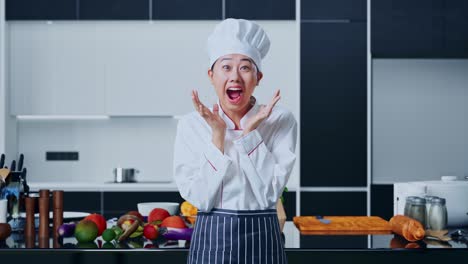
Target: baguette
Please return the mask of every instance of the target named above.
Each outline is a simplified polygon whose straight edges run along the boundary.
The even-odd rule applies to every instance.
[[[401,236],[410,242],[414,242],[423,239],[425,235],[425,231],[424,228],[420,222],[414,219],[401,215],[396,215],[390,219],[390,223],[392,228],[392,232],[393,232]]]

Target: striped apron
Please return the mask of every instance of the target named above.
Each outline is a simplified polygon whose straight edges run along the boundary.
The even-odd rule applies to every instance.
[[[210,212],[199,212],[197,218],[191,241],[188,259],[188,264],[224,263],[235,264],[239,263],[266,264],[287,263],[286,255],[284,250],[276,209],[262,210],[240,210],[214,209]]]

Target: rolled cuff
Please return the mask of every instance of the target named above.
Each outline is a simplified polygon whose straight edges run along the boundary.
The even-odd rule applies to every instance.
[[[204,156],[207,161],[216,172],[225,172],[227,168],[232,162],[232,161],[229,157],[225,155],[212,143],[207,145],[203,152]]]
[[[250,155],[254,153],[259,147],[263,142],[263,139],[257,129],[255,129],[244,136],[238,139],[234,140],[234,144],[238,150],[242,153],[244,153]]]

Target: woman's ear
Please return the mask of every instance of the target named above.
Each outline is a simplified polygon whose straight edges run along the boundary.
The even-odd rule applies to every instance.
[[[260,81],[263,77],[263,73],[262,72],[258,72],[257,75],[257,85],[259,85]]]
[[[211,83],[213,84],[213,71],[210,69],[209,68],[207,72],[208,78],[209,78]]]

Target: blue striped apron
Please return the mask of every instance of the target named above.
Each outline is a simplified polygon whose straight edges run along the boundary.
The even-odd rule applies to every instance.
[[[286,264],[287,260],[282,241],[280,229],[276,209],[262,210],[240,210],[214,209],[210,212],[200,212],[198,213],[192,237],[188,259],[189,264],[223,263],[235,264],[239,263],[266,264]]]

